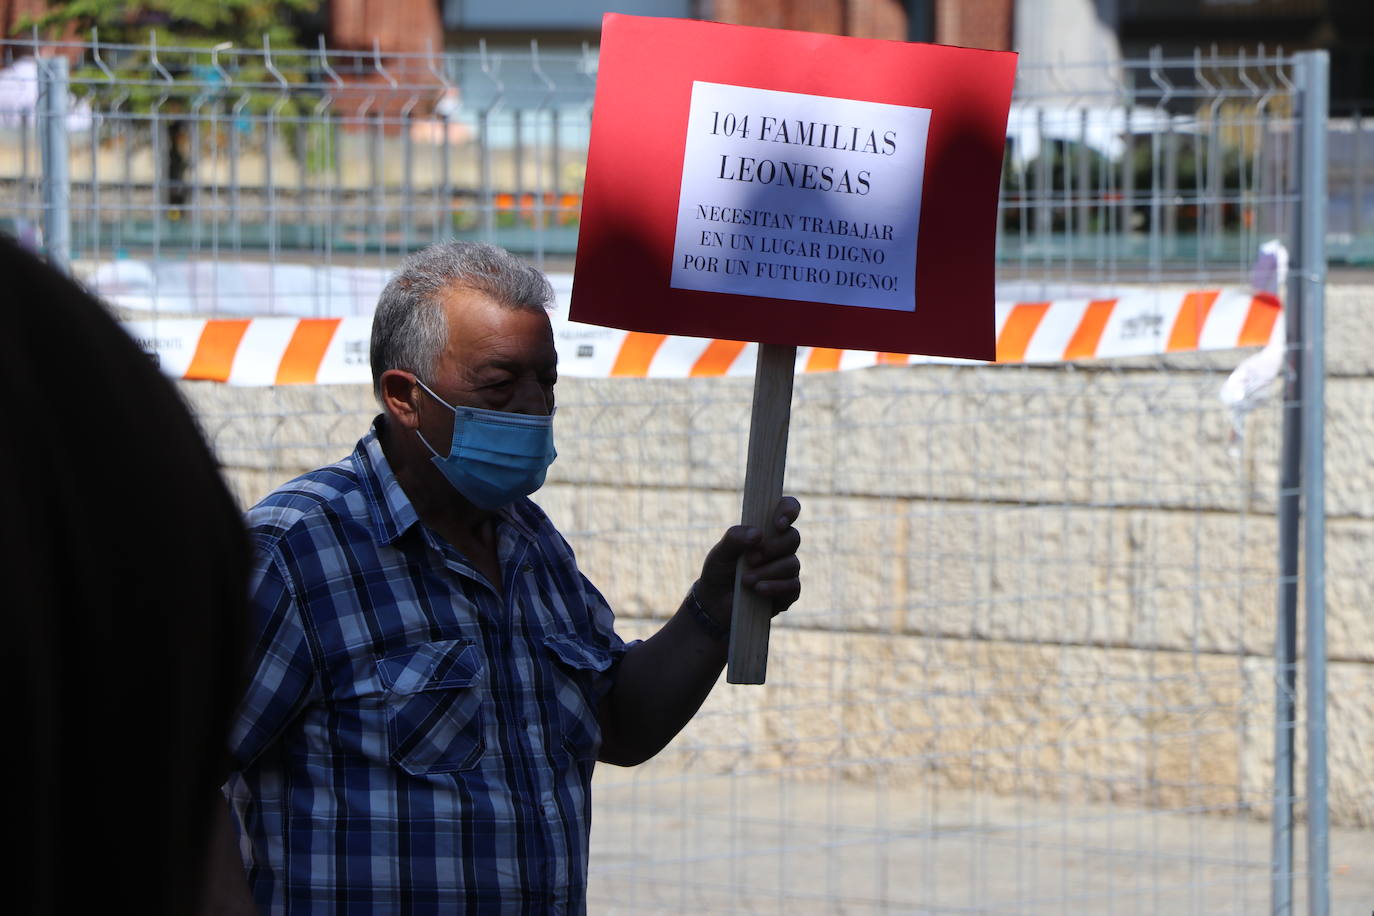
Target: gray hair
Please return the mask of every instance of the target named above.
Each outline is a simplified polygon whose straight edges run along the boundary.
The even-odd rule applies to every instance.
[[[441,304],[442,293],[454,288],[473,289],[512,309],[544,312],[554,299],[551,285],[540,271],[498,247],[484,243],[452,241],[432,245],[407,257],[382,292],[373,319],[370,349],[374,394],[381,400],[381,374],[390,369],[401,369],[419,374],[432,385],[432,375],[447,342],[447,320]]]

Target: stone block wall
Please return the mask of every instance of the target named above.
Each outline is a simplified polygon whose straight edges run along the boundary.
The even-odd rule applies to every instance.
[[[773,28],[780,28],[901,41],[907,39],[907,14],[899,0],[810,0],[800,3],[789,0],[709,0],[702,4],[700,17],[726,23]]]
[[[720,687],[670,751],[667,765],[733,771],[785,768],[794,773],[934,783],[994,791],[1266,815],[1271,777],[1279,410],[1275,399],[1252,414],[1238,442],[1215,392],[1242,352],[1044,367],[891,367],[798,379],[786,488],[803,499],[804,598],[775,625],[766,687]],[[647,635],[676,607],[710,544],[737,515],[746,451],[751,380],[566,379],[559,385],[558,460],[538,498],[574,546],[587,573],[611,599],[626,638]],[[1368,287],[1336,285],[1328,291],[1327,555],[1331,804],[1335,823],[1374,826],[1374,763],[1367,751],[1374,731],[1374,536],[1374,333],[1366,319]],[[248,505],[288,477],[345,456],[377,410],[366,386],[247,389],[187,382],[182,388],[212,438],[238,497]]]

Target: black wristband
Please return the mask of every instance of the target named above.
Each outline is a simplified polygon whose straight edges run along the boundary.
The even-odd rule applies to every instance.
[[[697,597],[695,583],[693,583],[686,602],[687,606],[691,609],[693,616],[700,628],[716,642],[726,642],[729,638],[729,628],[721,624],[708,614]]]

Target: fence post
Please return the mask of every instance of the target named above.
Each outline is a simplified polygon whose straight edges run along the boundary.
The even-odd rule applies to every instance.
[[[1271,913],[1275,916],[1288,916],[1292,913],[1294,773],[1294,755],[1296,720],[1296,639],[1301,511],[1300,500],[1303,414],[1300,291],[1299,270],[1290,271],[1284,314],[1286,342],[1283,367],[1282,436],[1277,514],[1279,581],[1274,656],[1275,685],[1274,758],[1271,870]],[[1291,176],[1286,193],[1295,193],[1298,176]]]
[[[1352,170],[1353,184],[1352,192],[1353,204],[1352,234],[1358,246],[1364,232],[1363,211],[1364,187],[1364,162],[1363,139],[1364,123],[1361,111],[1357,110],[1353,116],[1353,132]]]
[[[38,105],[41,143],[44,248],[49,263],[64,272],[70,272],[71,232],[70,200],[71,196],[67,136],[68,60],[60,56],[38,58],[39,101]]]
[[[1308,817],[1308,912],[1314,916],[1325,916],[1329,911],[1329,849],[1328,845],[1326,693],[1324,447],[1324,300],[1326,268],[1327,123],[1330,61],[1325,50],[1297,54],[1301,90],[1300,125],[1300,204],[1298,224],[1298,266],[1296,272],[1300,301],[1302,364],[1302,492],[1304,515],[1304,585],[1306,697],[1306,786]]]

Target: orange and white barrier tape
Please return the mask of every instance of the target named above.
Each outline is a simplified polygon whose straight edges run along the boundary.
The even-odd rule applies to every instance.
[[[1176,293],[1132,292],[1107,300],[1068,299],[1042,302],[999,302],[996,306],[997,363],[1049,363],[1267,345],[1281,332],[1279,299],[1270,294],[1231,290],[1206,290]],[[170,377],[253,385],[371,383],[368,354],[371,317],[337,318],[248,318],[229,320],[164,320],[127,322],[125,327]],[[560,374],[573,377],[642,377],[669,378],[753,375],[756,346],[752,344],[622,331],[570,322],[554,314],[554,330],[560,357]],[[802,347],[798,352],[797,372],[823,372],[895,364],[971,362],[905,355]]]
[[[175,379],[216,381],[248,386],[299,384],[371,384],[368,349],[372,319],[365,317],[307,319],[285,318],[252,318],[220,320],[179,319],[124,322],[124,326],[142,348],[155,358],[163,372]]]

